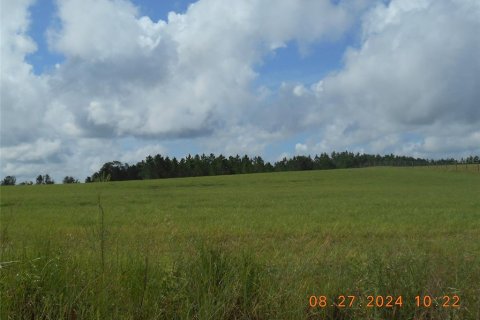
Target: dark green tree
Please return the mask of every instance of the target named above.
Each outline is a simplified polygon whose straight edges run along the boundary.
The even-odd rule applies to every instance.
[[[79,183],[79,181],[78,180],[71,176],[65,176],[63,180],[63,184],[70,184]]]
[[[1,185],[4,186],[14,186],[16,183],[16,177],[14,176],[7,176],[2,180]]]
[[[50,174],[46,174],[43,178],[44,185],[45,184],[53,184],[55,183],[53,179],[48,175]]]
[[[44,183],[43,177],[42,175],[38,175],[36,179],[36,184],[39,185]]]

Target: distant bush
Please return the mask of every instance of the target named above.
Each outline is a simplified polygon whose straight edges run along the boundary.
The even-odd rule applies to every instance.
[[[8,186],[12,186],[16,184],[16,177],[14,176],[7,176],[2,180],[1,185]]]
[[[79,180],[74,178],[75,177],[69,176],[65,176],[63,180],[63,184],[70,184],[79,183]]]

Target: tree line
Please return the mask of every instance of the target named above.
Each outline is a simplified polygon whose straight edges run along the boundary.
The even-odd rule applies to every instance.
[[[341,152],[324,153],[313,156],[295,156],[291,158],[285,158],[272,164],[263,160],[260,156],[250,157],[246,155],[242,156],[237,155],[226,157],[222,155],[189,155],[180,159],[160,155],[150,156],[136,164],[131,165],[117,161],[107,162],[99,170],[85,180],[86,183],[92,182],[113,181],[138,180],[187,177],[241,174],[271,172],[313,170],[319,170],[349,168],[356,168],[376,166],[411,166],[444,165],[460,163],[453,158],[449,159],[431,160],[406,156],[386,155],[375,155],[355,153],[345,151]],[[479,163],[479,156],[473,156],[459,161],[463,163]]]
[[[36,178],[35,184],[38,185],[46,185],[55,184],[55,181],[51,178],[49,174],[44,174],[46,175],[38,175]],[[16,177],[14,176],[7,176],[1,181],[1,185],[16,185]],[[63,180],[64,185],[65,184],[74,183],[79,183],[79,180],[74,178],[70,176],[66,176]],[[25,181],[20,183],[18,184],[20,185],[34,185],[33,181]]]
[[[187,177],[256,173],[290,171],[317,170],[369,167],[376,166],[414,166],[468,164],[480,163],[480,156],[471,156],[465,159],[457,160],[452,158],[435,160],[393,155],[377,155],[354,153],[346,151],[342,152],[323,153],[315,156],[296,156],[289,158],[285,158],[272,164],[263,160],[260,156],[250,157],[246,155],[242,156],[237,155],[226,157],[222,155],[189,155],[180,159],[172,158],[158,154],[153,157],[149,155],[146,159],[132,165],[118,161],[107,162],[96,172],[85,179],[86,183],[96,182],[113,181],[139,180]],[[54,180],[47,174],[37,176],[35,184],[55,184]],[[7,176],[2,180],[1,185],[16,185],[16,178],[12,176]],[[67,175],[63,180],[63,184],[79,183],[79,180]],[[31,181],[19,183],[21,185],[33,185]]]

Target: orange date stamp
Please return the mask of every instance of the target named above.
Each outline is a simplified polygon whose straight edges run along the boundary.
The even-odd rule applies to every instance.
[[[311,295],[308,300],[310,308],[326,308],[330,307],[343,308],[356,308],[360,307],[371,308],[401,308],[408,304],[420,308],[430,308],[434,307],[449,308],[460,308],[460,297],[457,295],[445,295],[438,297],[433,297],[429,295],[418,295],[411,299],[407,299],[400,295],[396,296],[392,295],[369,295],[364,297],[353,295],[339,295],[331,297],[328,297],[324,295]]]

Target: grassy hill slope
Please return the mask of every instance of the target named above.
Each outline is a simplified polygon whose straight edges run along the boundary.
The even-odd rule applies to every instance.
[[[1,187],[0,270],[1,318],[134,319],[457,319],[480,319],[480,175],[476,172],[459,172],[428,168],[369,168],[343,170],[296,172],[86,184]],[[369,296],[387,298],[388,294],[394,298],[402,297],[402,305],[367,307]],[[308,303],[311,295],[327,297],[327,306],[311,308]],[[433,299],[432,307],[415,306],[417,294],[422,300],[426,294]],[[355,295],[353,306],[338,307],[341,296]],[[451,307],[455,295],[459,297],[460,308]]]

